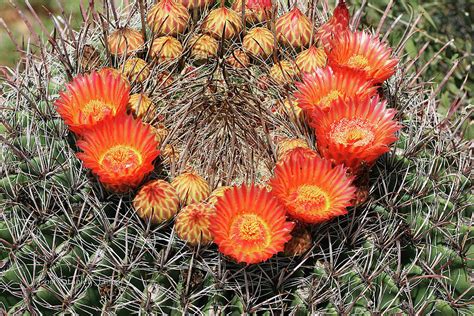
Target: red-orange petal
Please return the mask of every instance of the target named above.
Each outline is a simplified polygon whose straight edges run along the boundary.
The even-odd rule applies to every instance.
[[[350,206],[350,201],[354,198],[355,188],[351,185],[352,179],[347,177],[345,169],[340,165],[333,168],[330,161],[319,158],[307,158],[294,156],[282,163],[277,165],[274,172],[274,176],[270,181],[272,192],[286,207],[289,215],[294,218],[306,223],[319,223],[347,213],[346,207]]]
[[[72,131],[79,135],[92,128],[100,122],[125,113],[129,99],[130,85],[120,76],[115,75],[112,71],[101,71],[100,73],[94,72],[88,75],[80,75],[66,86],[66,91],[60,93],[60,97],[55,103],[58,112]]]
[[[286,242],[291,239],[290,233],[295,223],[287,221],[284,207],[265,189],[252,186],[235,187],[226,191],[223,196],[219,198],[216,207],[216,214],[212,220],[211,230],[214,237],[214,241],[219,247],[219,251],[225,255],[229,256],[239,262],[250,264],[266,261],[274,255],[283,250]]]
[[[298,104],[302,109],[310,113],[317,108],[327,110],[336,102],[340,99],[345,100],[350,97],[370,97],[376,94],[377,88],[372,83],[367,81],[365,77],[359,73],[343,69],[334,72],[329,66],[324,69],[321,69],[312,74],[304,76],[304,83],[296,83],[298,90],[294,95],[297,98]]]
[[[369,34],[363,31],[358,32],[345,32],[336,37],[331,41],[330,48],[327,53],[328,55],[328,64],[334,69],[348,69],[359,72],[375,83],[381,83],[390,77],[395,73],[395,69],[398,63],[398,59],[391,59],[392,50],[387,44],[383,43],[374,35]]]
[[[78,147],[83,151],[76,155],[83,161],[84,166],[92,170],[93,173],[97,175],[100,181],[107,188],[113,191],[120,192],[124,192],[137,187],[150,172],[154,169],[153,162],[159,153],[157,148],[158,144],[150,127],[144,124],[139,120],[133,119],[133,117],[126,115],[107,120],[95,126],[86,133],[83,134],[83,138],[77,142]]]
[[[311,123],[315,130],[319,152],[324,157],[333,161],[338,164],[343,164],[351,169],[354,173],[363,165],[371,166],[381,154],[389,151],[389,145],[397,140],[396,132],[401,128],[398,123],[393,120],[396,110],[386,108],[386,101],[380,101],[378,96],[372,99],[351,98],[345,102],[341,100],[336,103],[327,112],[317,111]]]

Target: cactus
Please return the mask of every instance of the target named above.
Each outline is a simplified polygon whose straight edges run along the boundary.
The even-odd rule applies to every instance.
[[[290,65],[299,53],[290,47],[278,46],[271,61],[254,60],[247,68],[229,67],[223,60],[241,47],[239,26],[214,35],[218,40],[217,56],[197,63],[190,56],[194,37],[205,32],[200,27],[213,6],[193,11],[193,20],[176,32],[183,49],[179,57],[164,64],[156,62],[151,51],[154,42],[165,29],[145,16],[153,1],[139,0],[130,11],[106,4],[100,17],[93,7],[87,19],[98,19],[94,26],[84,25],[80,32],[72,31],[64,18],[56,26],[58,31],[49,36],[49,46],[41,42],[36,56],[27,48],[18,68],[2,78],[3,101],[0,122],[0,310],[9,314],[171,314],[296,314],[346,315],[399,314],[469,315],[473,313],[474,232],[472,226],[473,196],[471,191],[469,145],[458,133],[467,116],[462,110],[449,120],[442,120],[436,112],[437,96],[422,88],[420,74],[400,70],[380,87],[378,92],[398,113],[396,118],[403,126],[392,149],[375,162],[371,169],[361,170],[354,185],[368,188],[367,201],[349,209],[347,214],[323,223],[302,228],[305,239],[292,254],[282,252],[267,261],[253,265],[242,265],[220,254],[215,244],[191,246],[177,236],[173,221],[142,219],[132,205],[138,190],[112,194],[77,158],[76,135],[69,131],[53,105],[65,84],[81,73],[100,66],[123,70],[128,58],[142,58],[147,64],[147,76],[131,81],[131,93],[147,95],[151,102],[145,113],[137,111],[149,125],[160,131],[159,144],[162,153],[171,150],[180,154],[163,156],[154,162],[155,169],[145,180],[165,179],[170,182],[193,169],[200,177],[198,187],[180,187],[178,194],[183,205],[188,203],[190,192],[201,203],[219,203],[221,195],[229,197],[228,189],[217,194],[216,188],[251,182],[257,183],[262,196],[270,195],[264,188],[279,158],[278,139],[300,139],[308,151],[315,149],[314,132],[305,120],[291,120],[291,113],[276,113],[271,109],[289,98],[301,76],[292,68],[295,78],[269,79],[271,68],[284,61]],[[107,45],[107,35],[125,27],[144,34],[144,43],[118,54]],[[418,60],[401,59],[399,69],[407,69]],[[83,61],[90,49],[97,50],[93,64]],[[299,49],[309,45],[304,29],[304,42],[291,45]],[[278,17],[290,11],[282,1]],[[312,16],[311,23],[317,26],[323,22]],[[324,8],[318,8],[318,16],[325,16]],[[156,34],[149,29],[146,21],[156,29]]]

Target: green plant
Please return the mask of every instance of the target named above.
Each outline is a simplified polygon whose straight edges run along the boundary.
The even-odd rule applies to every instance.
[[[399,72],[385,84],[381,92],[399,112],[398,118],[404,125],[394,149],[380,160],[370,173],[370,194],[367,202],[350,210],[349,215],[312,228],[313,247],[300,257],[278,256],[262,264],[250,266],[238,265],[219,255],[214,246],[191,248],[177,239],[169,222],[155,227],[141,220],[131,206],[132,195],[109,195],[81,165],[75,154],[74,139],[56,113],[53,103],[65,82],[81,70],[85,44],[97,47],[103,66],[120,66],[121,62],[104,52],[101,23],[89,27],[82,26],[83,33],[66,32],[52,38],[52,48],[45,47],[40,61],[32,53],[25,56],[23,70],[3,79],[4,100],[1,113],[0,182],[0,307],[12,314],[52,314],[58,312],[84,314],[214,314],[272,313],[317,314],[434,314],[441,315],[472,314],[474,289],[471,278],[474,259],[469,145],[459,134],[466,117],[462,112],[447,121],[437,113],[439,99],[431,96],[429,87],[406,83],[413,78]],[[261,74],[269,71],[263,66],[253,67],[249,73],[227,68],[217,60],[210,64],[188,67],[167,86],[156,76],[133,88],[151,93],[157,112],[150,116],[151,123],[163,116],[165,125],[183,122],[167,136],[166,141],[177,147],[187,144],[181,159],[190,159],[214,187],[236,175],[242,178],[256,170],[265,179],[267,168],[242,163],[258,154],[261,161],[272,165],[275,153],[257,147],[270,142],[264,130],[283,128],[285,132],[312,140],[312,135],[303,123],[289,124],[287,120],[273,115],[269,109],[289,94]],[[135,10],[129,23],[140,29],[140,10]],[[176,70],[154,65],[154,74]],[[410,64],[410,56],[403,56],[401,69]],[[173,175],[179,171],[163,167],[160,172]],[[253,153],[244,148],[256,148]]]

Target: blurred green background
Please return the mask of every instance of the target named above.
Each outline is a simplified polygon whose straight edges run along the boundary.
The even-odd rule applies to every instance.
[[[391,34],[389,39],[393,46],[403,36],[404,25],[420,13],[423,17],[418,26],[418,32],[406,44],[405,53],[412,57],[416,56],[422,45],[429,41],[429,46],[421,61],[417,63],[414,70],[418,70],[427,61],[447,42],[452,38],[453,42],[444,53],[437,57],[425,72],[424,79],[436,83],[441,82],[445,75],[451,68],[455,61],[459,59],[459,65],[454,74],[442,91],[440,113],[446,113],[454,100],[465,92],[459,90],[467,74],[472,72],[471,67],[473,60],[472,40],[474,36],[474,22],[472,18],[474,14],[474,1],[470,0],[395,0],[395,4],[389,15],[385,24],[387,28],[399,15],[403,15],[398,26]],[[49,14],[58,15],[61,11],[58,1],[62,4],[64,11],[72,15],[71,22],[80,24],[80,17],[79,0],[29,0],[32,6],[50,31],[53,24]],[[20,43],[28,38],[29,31],[14,7],[6,0],[0,0],[0,15]],[[19,56],[15,51],[15,47],[9,39],[6,31],[1,27],[0,34],[0,65],[14,66]],[[368,0],[368,6],[364,12],[365,14],[362,20],[365,25],[376,27],[384,9],[389,0]],[[472,74],[466,84],[464,89],[467,93],[464,104],[473,104],[474,79]],[[22,10],[33,25],[37,25],[32,15],[28,13],[24,0],[12,0]],[[362,0],[348,0],[351,9],[359,8]]]
[[[20,45],[27,42],[30,31],[18,12],[17,8],[22,11],[24,15],[29,21],[32,26],[39,33],[41,29],[36,22],[34,17],[30,12],[24,0],[0,0],[0,18],[3,19],[8,28]],[[50,15],[56,16],[60,14],[62,9],[73,16],[72,20],[80,18],[80,7],[79,9],[80,0],[28,0],[32,7],[46,26],[48,30],[52,30],[54,25]],[[0,65],[5,66],[14,66],[19,58],[19,54],[4,27],[0,25]],[[81,1],[86,4],[89,1]],[[62,4],[60,6],[58,2]]]

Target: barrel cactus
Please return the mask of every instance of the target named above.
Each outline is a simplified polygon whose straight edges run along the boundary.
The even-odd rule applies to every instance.
[[[377,32],[360,25],[360,12],[340,0],[333,17],[326,4],[314,7],[306,1],[246,1],[246,5],[223,3],[189,6],[188,1],[163,1],[159,7],[153,1],[139,0],[122,7],[106,3],[99,13],[94,6],[84,11],[82,27],[72,30],[67,18],[56,20],[56,29],[34,54],[26,49],[18,68],[3,73],[0,140],[0,311],[10,315],[99,314],[191,314],[204,315],[237,314],[348,315],[401,314],[469,315],[474,313],[472,202],[469,145],[459,133],[467,115],[462,108],[446,120],[437,114],[437,93],[410,68],[419,61],[404,56],[401,49],[413,30],[409,24],[401,41],[390,50],[386,40],[395,28],[382,18]],[[273,47],[263,57],[242,46],[243,38],[255,27],[265,28],[274,40],[261,43]],[[355,94],[346,98],[337,88],[318,95],[336,77],[358,76]],[[372,113],[381,114],[386,121],[371,137],[388,134],[376,149],[365,142]],[[347,121],[339,130],[325,121],[351,111],[365,118],[365,125],[357,121]],[[88,81],[88,103],[82,107],[78,92],[68,94],[67,83]],[[194,44],[207,35],[216,43],[212,53],[196,55]],[[344,52],[365,40],[372,51],[347,57]],[[158,45],[167,35],[182,48],[177,52]],[[348,146],[361,141],[365,151],[339,150],[335,139]],[[264,19],[246,19],[245,8],[266,13]],[[81,108],[81,114],[64,115],[64,96],[74,109]],[[130,94],[147,97],[147,107],[140,108],[140,98],[130,103]],[[247,46],[267,51],[255,38]],[[308,48],[316,53],[301,55]],[[173,53],[173,58],[156,58]],[[307,181],[295,190],[297,182]],[[297,13],[298,19],[286,18]]]

